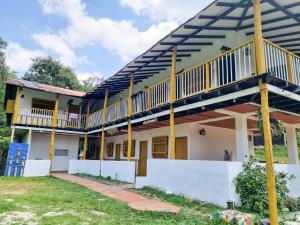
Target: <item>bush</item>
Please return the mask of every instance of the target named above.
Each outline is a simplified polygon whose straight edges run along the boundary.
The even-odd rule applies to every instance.
[[[286,203],[286,207],[288,208],[290,212],[293,212],[300,211],[300,198],[289,198]]]
[[[241,202],[241,206],[242,210],[249,212],[257,213],[263,215],[268,215],[268,201],[266,183],[266,171],[265,167],[256,164],[255,160],[252,157],[248,162],[244,163],[243,166],[244,171],[239,174],[235,179],[236,191],[240,196]],[[282,211],[286,204],[288,197],[289,190],[287,186],[288,181],[294,178],[294,176],[289,176],[286,174],[281,172],[276,174],[276,186],[278,206],[279,211],[283,212]]]

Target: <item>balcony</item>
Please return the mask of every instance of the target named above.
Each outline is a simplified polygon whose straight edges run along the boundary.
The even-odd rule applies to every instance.
[[[254,44],[254,40],[250,40],[243,44],[238,46],[233,49],[177,74],[176,77],[176,101],[201,94],[206,93],[219,88],[257,76]],[[269,75],[290,83],[300,86],[300,57],[278,46],[267,40],[264,40],[264,47],[266,68]],[[132,111],[133,115],[148,111],[166,105],[170,103],[170,79],[167,79],[144,90],[134,94],[132,97]],[[49,110],[37,109],[21,108],[18,117],[18,124],[45,127],[51,127],[52,123],[53,111]],[[85,129],[86,119],[86,115],[80,115],[69,113],[59,112],[57,119],[57,127],[65,129]],[[106,107],[106,123],[113,123],[126,118],[128,115],[128,103],[129,97]],[[92,129],[101,126],[103,122],[103,109],[90,114],[88,118],[87,129]]]
[[[196,66],[185,70],[176,75],[176,101],[216,89],[237,82],[248,79],[257,75],[256,68],[256,63],[254,51],[254,40],[251,40],[235,48]],[[264,48],[267,72],[272,76],[300,86],[300,57],[278,46],[267,40],[264,40]],[[170,79],[167,79],[143,91],[136,93],[132,98],[132,109],[133,115],[143,112],[168,104],[170,101],[169,97],[170,89]],[[107,107],[106,123],[116,121],[128,117],[128,98]],[[89,128],[93,128],[102,124],[102,119],[99,119],[89,124]],[[102,110],[91,114],[91,118],[100,113],[102,118]]]
[[[52,123],[54,112],[53,110],[40,109],[36,108],[20,108],[19,113],[17,117],[17,124],[22,125],[32,126],[43,127],[52,127]],[[80,130],[84,129],[85,127],[86,116],[84,115],[80,115],[72,113],[62,112],[59,111],[57,115],[57,128],[65,129]]]

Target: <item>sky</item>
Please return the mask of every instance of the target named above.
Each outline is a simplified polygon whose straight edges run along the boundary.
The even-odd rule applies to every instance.
[[[209,4],[213,0],[2,0],[0,10],[0,36],[9,43],[6,52],[7,63],[11,70],[17,72],[18,76],[22,76],[28,69],[31,63],[31,59],[38,56],[51,56],[74,70],[80,80],[85,79],[90,76],[99,76],[107,78],[113,75],[130,61],[145,51],[159,40],[195,14]]]

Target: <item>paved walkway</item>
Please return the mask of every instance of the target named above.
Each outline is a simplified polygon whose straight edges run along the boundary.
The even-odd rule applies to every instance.
[[[101,194],[105,196],[109,197],[128,203],[128,206],[136,210],[146,211],[165,212],[177,213],[180,211],[180,207],[171,204],[155,199],[148,198],[143,195],[126,190],[125,187],[109,185],[88,179],[76,176],[70,175],[66,173],[52,173],[52,176],[65,180],[84,186]]]

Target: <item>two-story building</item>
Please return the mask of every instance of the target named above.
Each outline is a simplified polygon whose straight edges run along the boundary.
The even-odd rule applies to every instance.
[[[275,170],[282,170],[300,177],[300,171],[296,133],[300,119],[300,47],[300,2],[295,0],[229,0],[225,1],[217,0],[169,34],[87,94],[18,80],[9,80],[7,91],[7,110],[11,113],[13,134],[12,140],[21,140],[31,143],[28,159],[46,159],[52,161],[52,171],[69,169],[69,173],[86,173],[111,177],[134,183],[138,186],[148,185],[223,205],[228,201],[238,200],[232,181],[241,170],[242,162],[247,161],[254,151],[253,133],[260,132],[258,112],[262,114],[268,178],[269,187],[274,187],[274,174],[270,118],[279,120],[285,125],[289,155],[289,165],[275,165]],[[291,196],[300,197],[300,178],[290,183]],[[269,191],[274,197],[274,188]],[[82,140],[79,148],[80,136]],[[75,160],[80,156],[82,160]]]

